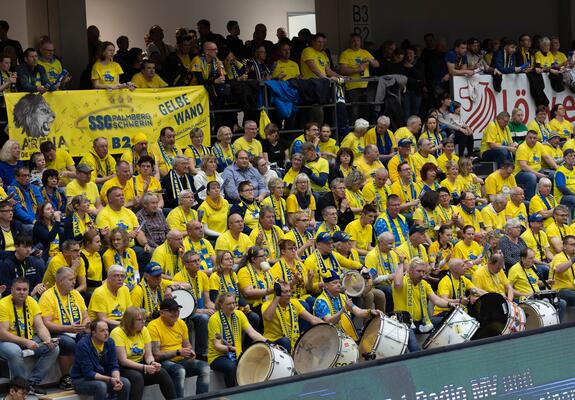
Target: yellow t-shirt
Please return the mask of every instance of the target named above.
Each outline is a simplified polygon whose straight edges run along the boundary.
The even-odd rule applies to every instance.
[[[520,263],[517,263],[511,267],[508,273],[508,278],[515,290],[524,293],[528,293],[539,292],[540,290],[537,282],[539,279],[536,273],[532,268],[524,269]]]
[[[559,147],[555,148],[547,143],[542,146],[543,149],[542,156],[550,156],[559,166],[562,162],[563,158],[563,152],[561,148],[562,147]],[[549,166],[543,157],[542,160],[542,168],[552,169],[551,168],[550,164]]]
[[[368,180],[374,176],[376,171],[381,168],[385,168],[384,167],[380,160],[375,160],[370,166],[367,162],[362,155],[354,160],[354,164],[357,170],[363,173],[363,174]]]
[[[145,281],[143,280],[133,288],[130,294],[133,307],[145,309],[148,317],[154,310],[159,310],[159,304],[164,297],[164,294],[168,286],[169,286],[173,283],[171,280],[161,279],[159,290],[162,294],[156,293],[152,293],[150,288],[145,286]]]
[[[67,297],[58,292],[56,296],[57,287],[54,286],[43,293],[38,303],[44,317],[52,317],[52,322],[59,325],[71,325],[72,320],[76,324],[82,324],[83,320],[83,312],[88,309],[82,296],[77,290],[72,290]]]
[[[403,158],[400,154],[397,154],[389,160],[388,165],[389,179],[393,182],[399,181],[399,177],[398,166],[404,162],[408,162],[412,170],[413,180],[415,180],[417,176],[414,162],[413,161],[413,157],[410,155],[407,159]]]
[[[533,147],[529,147],[525,141],[517,149],[515,158],[516,158],[515,174],[522,170],[521,169],[518,161],[526,161],[529,167],[531,167],[535,171],[539,171],[541,168],[541,164],[543,152],[543,145],[537,141]]]
[[[232,271],[230,274],[221,276],[219,272],[214,272],[210,275],[209,280],[209,289],[210,291],[214,290],[218,291],[218,294],[229,292],[236,294],[236,301],[239,295],[238,280],[236,273]]]
[[[176,155],[183,154],[175,147],[169,150],[164,148],[164,155],[162,152],[157,142],[151,144],[149,148],[149,152],[153,157],[156,161],[156,168],[159,169],[161,176],[166,176],[172,167],[173,159]]]
[[[427,234],[433,241],[436,237],[436,233],[435,228],[440,226],[440,219],[436,208],[431,212],[423,207],[417,207],[413,214],[413,220],[423,222],[425,228],[427,228]]]
[[[12,295],[8,295],[0,300],[0,322],[8,322],[9,332],[20,337],[31,339],[34,333],[34,316],[41,314],[41,310],[37,302],[30,296],[27,297],[25,301],[27,312],[26,320],[28,321],[28,333],[26,333],[26,328],[23,307],[16,308],[17,317],[14,312],[14,305],[12,299]],[[16,329],[18,325],[20,329]]]
[[[337,143],[334,138],[329,138],[326,142],[320,141],[318,145],[320,150],[320,152],[328,152],[336,155],[340,148],[337,144]],[[325,157],[327,156],[323,156],[321,157]]]
[[[543,199],[540,194],[537,194],[531,198],[529,202],[529,215],[532,215],[541,211],[542,210],[549,210],[555,207],[556,203],[555,198],[551,195],[544,197],[545,201]],[[550,216],[544,220],[544,227],[548,228],[551,223],[553,222],[553,218]]]
[[[416,151],[416,146],[417,142],[415,137],[413,133],[405,126],[403,126],[396,130],[394,134],[395,138],[395,139],[398,143],[403,139],[409,139],[412,143],[411,152],[413,155]]]
[[[129,337],[122,327],[115,327],[110,334],[111,338],[114,340],[116,347],[124,347],[126,352],[127,358],[132,361],[139,363],[143,360],[146,344],[151,343],[151,337],[147,327],[144,326],[141,332]]]
[[[14,239],[13,235],[11,231],[4,231],[3,233],[5,244],[5,251],[13,251],[15,250]]]
[[[322,75],[326,75],[326,69],[330,64],[329,59],[325,51],[317,51],[311,46],[306,48],[302,51],[300,65],[301,74],[303,79],[319,78],[315,74],[310,68],[305,61],[312,60],[316,67],[321,73]]]
[[[362,192],[358,190],[359,191],[352,191],[348,189],[345,190],[347,200],[350,208],[358,208],[362,209],[365,206],[366,202]],[[357,219],[360,217],[361,211],[354,213],[355,219]]]
[[[159,75],[155,74],[150,81],[146,79],[140,71],[132,77],[131,82],[138,88],[161,88],[169,86]]]
[[[561,165],[557,170],[555,175],[554,186],[554,195],[555,199],[558,204],[560,203],[563,195],[561,191],[557,188],[558,176],[564,176],[565,187],[571,191],[575,191],[575,168],[568,169],[565,165]]]
[[[128,180],[124,188],[125,201],[128,202],[132,200],[136,196],[142,197],[144,193],[144,187],[145,183],[144,179],[141,175],[137,175]],[[147,190],[148,193],[155,193],[161,197],[162,192],[162,188],[160,183],[155,177],[151,176],[150,179]]]
[[[318,176],[322,173],[328,175],[329,173],[329,164],[327,160],[323,158],[319,157],[313,161],[307,161],[305,164],[306,167],[312,170],[313,174]],[[311,190],[314,192],[329,192],[329,182],[327,179],[323,186],[320,186],[312,181],[311,184]]]
[[[132,305],[129,289],[125,286],[120,287],[115,295],[110,291],[106,284],[94,289],[88,308],[90,319],[95,321],[96,317],[96,313],[101,312],[106,314],[106,318],[117,321],[121,320],[126,309]]]
[[[474,261],[482,257],[483,249],[480,244],[475,241],[472,241],[470,246],[467,246],[463,240],[459,240],[455,245],[453,251],[453,258],[459,258],[465,260],[469,260]],[[478,266],[474,266],[467,271],[470,273],[472,273],[477,270]]]
[[[93,182],[88,182],[85,187],[81,187],[77,180],[75,179],[68,183],[65,190],[65,194],[68,198],[72,198],[78,195],[83,195],[87,197],[90,202],[90,206],[93,210],[99,197],[99,193],[97,185]]]
[[[454,246],[452,243],[448,242],[448,248],[441,248],[439,241],[435,240],[429,247],[428,252],[428,256],[431,263],[439,263],[444,260],[445,260],[453,254]],[[441,271],[448,270],[448,264],[446,261],[440,268]]]
[[[575,290],[575,267],[571,266],[561,273],[555,273],[555,266],[564,263],[568,261],[567,257],[564,252],[562,252],[555,255],[550,265],[550,271],[549,276],[553,278],[555,281],[552,287],[553,290],[557,290],[566,289]]]
[[[108,205],[99,212],[96,218],[96,226],[101,229],[108,227],[111,230],[116,227],[122,228],[129,232],[130,232],[139,227],[139,222],[134,212],[127,208],[123,207],[118,211],[114,210]],[[130,242],[130,246],[134,246],[134,241],[133,238]]]
[[[299,328],[298,317],[304,309],[303,306],[299,300],[292,298],[290,301],[291,306],[281,307],[278,303],[273,320],[269,321],[264,318],[263,320],[264,324],[264,337],[272,342],[281,339],[282,337],[286,337],[290,338],[290,333],[295,336],[296,341],[299,336]],[[270,300],[262,304],[262,314],[268,309],[271,304],[272,300]],[[282,325],[285,325],[287,332],[282,329]],[[297,325],[294,333],[294,324]]]
[[[157,247],[152,254],[151,261],[153,262],[157,262],[161,265],[163,273],[173,277],[175,273],[176,273],[183,269],[182,258],[177,254],[179,253],[174,254],[171,249],[167,241]]]
[[[481,156],[485,151],[490,150],[489,143],[495,143],[504,145],[508,145],[513,142],[510,131],[507,125],[504,130],[500,127],[497,121],[493,121],[488,124],[483,135],[480,150]]]
[[[241,232],[237,240],[234,239],[229,230],[218,237],[216,241],[215,249],[216,251],[225,250],[232,252],[233,256],[236,258],[242,257],[246,252],[248,248],[255,245],[248,236]]]
[[[262,207],[265,206],[271,207],[275,213],[275,220],[277,225],[281,227],[287,226],[287,217],[286,202],[284,198],[280,198],[279,200],[274,197],[273,199],[271,195],[262,200],[261,205]],[[226,211],[226,219],[227,217],[227,209]]]
[[[373,127],[368,130],[364,136],[365,145],[372,144],[377,146],[378,145],[377,138],[378,132],[377,134],[376,127]],[[391,150],[396,149],[397,147],[397,142],[395,138],[395,136],[391,130],[387,130],[386,134],[388,135],[391,141]],[[381,143],[385,143],[384,135],[383,134],[379,134],[381,137]]]
[[[55,284],[55,275],[58,270],[62,267],[70,267],[67,262],[62,253],[59,253],[51,259],[49,263],[46,271],[43,278],[43,282],[46,288],[52,288]],[[76,277],[86,276],[86,272],[84,260],[80,257],[80,266],[76,269],[75,274]]]
[[[453,161],[457,164],[459,160],[458,156],[454,154],[452,154],[450,159],[448,159],[446,154],[442,153],[437,159],[437,164],[439,169],[445,173],[447,173],[447,169],[446,165],[448,161]]]
[[[460,182],[460,184],[463,188],[464,191],[470,191],[475,194],[476,197],[482,197],[481,190],[481,185],[474,180],[478,178],[474,173],[470,173],[464,177],[461,173],[457,178]]]
[[[491,293],[498,293],[506,297],[506,286],[510,283],[502,268],[496,275],[491,274],[485,265],[481,265],[473,274],[472,279],[473,284],[479,288]]]
[[[391,193],[397,195],[400,199],[400,203],[402,204],[410,202],[418,198],[419,196],[419,185],[412,181],[408,184],[403,184],[401,180],[397,180],[392,184],[390,189]]]
[[[286,61],[279,59],[274,64],[272,70],[272,78],[275,79],[281,74],[284,73],[285,75],[281,80],[287,80],[296,78],[300,76],[300,69],[297,63],[291,60]]]
[[[410,157],[413,159],[417,181],[421,181],[421,168],[422,168],[424,164],[429,163],[433,164],[437,166],[437,161],[435,157],[431,154],[430,154],[426,157],[424,157],[419,151],[415,153]]]
[[[490,230],[490,229],[502,231],[506,222],[505,209],[498,213],[494,210],[491,204],[489,204],[481,210],[481,212],[484,223],[485,228]]]
[[[176,282],[180,282],[189,283],[192,287],[192,293],[195,299],[198,303],[198,308],[205,308],[204,299],[204,294],[209,294],[209,279],[207,275],[202,271],[197,271],[195,278],[191,276],[186,269],[181,270],[181,271],[174,275],[173,280]]]
[[[65,171],[69,166],[76,166],[70,154],[66,150],[62,149],[57,149],[55,153],[55,159],[50,162],[46,162],[46,169],[54,169],[59,172]],[[60,176],[59,181],[59,185],[65,185],[69,183],[70,179],[67,177]]]
[[[92,69],[91,76],[91,80],[99,80],[99,83],[109,85],[118,84],[120,76],[124,71],[118,63],[112,61],[105,65],[99,60],[94,63]]]
[[[498,169],[485,178],[485,191],[487,196],[491,195],[502,194],[509,195],[512,188],[517,186],[515,178],[513,174],[510,174],[507,178],[503,178]]]
[[[352,221],[346,226],[345,231],[347,233],[351,236],[351,240],[356,241],[355,246],[357,249],[368,250],[372,242],[373,238],[373,228],[372,224],[367,224],[362,227],[359,219]]]
[[[380,188],[376,187],[374,180],[371,180],[365,184],[362,190],[362,193],[367,203],[372,203],[376,206],[379,213],[384,212],[387,208],[387,199],[391,192],[391,187],[386,184]]]
[[[264,238],[264,242],[260,245],[268,252],[267,259],[276,259],[280,257],[279,242],[285,238],[283,230],[279,227],[275,225],[268,231],[264,230],[262,226],[258,224],[256,228],[252,230],[249,236],[250,240],[255,243],[258,236],[261,232]]]
[[[197,221],[199,220],[197,211],[191,208],[187,214],[180,205],[179,206],[170,211],[166,219],[167,224],[170,229],[175,229],[186,233],[186,226],[187,222],[192,220]]]
[[[233,146],[236,153],[241,150],[246,151],[250,157],[261,155],[263,151],[261,143],[259,140],[254,138],[250,143],[242,136],[237,139],[233,142]]]
[[[522,226],[527,227],[527,221],[528,217],[526,207],[522,201],[517,207],[512,201],[508,201],[504,212],[507,219],[516,218],[520,221]]]
[[[461,193],[465,190],[464,186],[464,182],[460,179],[459,180],[460,176],[458,176],[454,183],[450,182],[447,178],[442,181],[441,180],[440,186],[448,189],[452,196],[453,197],[460,197]]]
[[[543,123],[544,124],[540,123],[534,119],[530,121],[527,125],[527,129],[530,130],[537,132],[540,144],[541,143],[543,143],[547,141],[549,137],[550,132],[550,128],[547,122]]]
[[[355,50],[348,48],[342,52],[339,56],[338,64],[345,65],[350,68],[358,68],[362,64],[364,60],[374,58],[369,51],[362,49]],[[367,88],[368,82],[351,82],[346,84],[346,90],[351,90],[359,88]],[[358,79],[365,78],[370,76],[369,64],[362,73],[354,73],[348,76],[353,79]]]
[[[555,58],[551,52],[547,52],[545,56],[541,51],[537,51],[535,54],[535,63],[540,65],[539,66],[543,68],[548,68],[552,66],[555,61]]]
[[[153,342],[159,342],[160,346],[160,351],[165,352],[178,350],[183,347],[184,340],[188,340],[188,329],[186,324],[183,320],[178,319],[173,326],[169,326],[165,325],[160,316],[149,323],[148,328],[152,343]],[[181,356],[176,356],[170,360],[173,361],[179,361],[184,358]]]
[[[102,280],[103,263],[102,258],[99,252],[90,253],[83,249],[81,251],[88,261],[88,264],[86,274],[88,281],[92,281],[101,282]],[[88,284],[89,288],[90,286],[89,282]]]
[[[103,205],[107,205],[107,191],[113,187],[117,187],[121,188],[123,192],[125,197],[126,197],[126,192],[125,188],[126,184],[122,185],[119,180],[117,176],[114,176],[114,177],[106,181],[102,186],[100,190],[100,198]]]
[[[573,127],[572,123],[565,119],[561,122],[560,122],[555,118],[553,118],[549,123],[549,127],[551,131],[555,131],[559,133],[560,134],[562,138],[569,140],[571,137],[573,133]]]
[[[535,235],[529,227],[526,231],[521,234],[521,237],[524,241],[527,247],[533,249],[535,252],[535,257],[540,260],[545,258],[545,253],[544,249],[550,246],[549,242],[548,237],[544,230],[539,231],[538,235]]]
[[[242,332],[251,325],[244,313],[238,310],[234,310],[234,316],[228,320],[225,316],[227,324],[225,325],[230,328],[224,331],[221,317],[224,313],[216,312],[211,316],[208,322],[208,363],[210,364],[217,358],[221,356],[227,357],[227,354],[216,350],[214,346],[214,340],[217,333],[219,335],[236,348],[236,357],[240,356],[242,352]],[[229,337],[230,334],[233,337]]]
[[[218,211],[210,206],[207,201],[203,201],[198,208],[198,213],[202,215],[202,223],[208,225],[208,228],[217,232],[222,233],[227,229],[227,220],[229,208],[229,203],[226,199],[222,199],[222,206]]]
[[[449,274],[441,279],[438,285],[437,291],[437,295],[441,297],[445,296],[449,299],[458,299],[466,297],[466,291],[474,287],[473,283],[467,278],[468,277],[463,276],[459,279],[455,279]],[[447,308],[443,308],[435,305],[434,310],[434,316],[450,310]]]
[[[480,230],[483,223],[483,219],[480,211],[476,208],[472,214],[465,212],[459,205],[455,209],[456,213],[462,218],[463,222],[463,226],[470,225],[474,226],[476,233]]]
[[[38,58],[38,64],[42,66],[45,70],[47,76],[50,83],[54,84],[58,78],[63,69],[61,62],[55,57],[49,61]]]
[[[140,279],[138,262],[135,251],[131,248],[126,249],[123,255],[118,254],[118,252],[112,248],[108,248],[104,253],[102,257],[104,266],[106,271],[112,265],[121,265],[126,271],[126,278],[125,283],[131,290],[138,283]]]
[[[345,137],[341,143],[340,148],[346,147],[351,149],[354,154],[354,158],[360,158],[363,153],[365,149],[365,136],[360,137],[358,138],[353,132],[349,132]]]
[[[404,242],[399,246],[394,249],[405,257],[405,262],[408,262],[415,257],[420,257],[425,263],[429,262],[427,251],[423,245],[419,245],[417,249],[412,246],[411,242],[408,240]]]
[[[314,194],[310,195],[310,201],[308,207],[305,209],[302,208],[298,202],[295,193],[288,196],[286,203],[286,209],[288,213],[306,212],[310,218],[313,217],[315,211],[317,207],[316,204]]]
[[[433,293],[433,290],[428,282],[422,279],[415,287],[408,282],[410,279],[407,275],[403,277],[403,284],[400,289],[396,288],[394,284],[392,287],[392,292],[394,307],[394,311],[408,311],[415,322],[423,320],[422,310],[424,306],[428,305],[422,305],[421,286],[423,286],[423,293],[426,298]],[[408,296],[409,291],[408,286],[412,286],[412,299],[413,303],[410,307]]]
[[[368,252],[365,258],[364,263],[366,267],[370,269],[371,272],[374,272],[378,275],[387,275],[395,272],[399,263],[399,258],[396,252],[390,250],[387,254],[382,252],[376,247]],[[383,282],[383,284],[390,284],[391,280],[387,282]]]
[[[273,278],[270,272],[257,271],[252,267],[248,265],[239,269],[237,274],[239,289],[242,290],[250,286],[257,289],[270,289],[273,285]],[[261,304],[267,300],[269,296],[266,295],[261,298],[255,299],[246,299],[247,302],[253,307]]]

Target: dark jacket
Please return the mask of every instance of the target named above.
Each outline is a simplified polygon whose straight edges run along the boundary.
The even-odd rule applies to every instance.
[[[41,249],[43,252],[42,257],[47,264],[49,256],[49,251],[52,243],[58,235],[61,244],[62,242],[59,234],[61,223],[56,220],[49,231],[48,228],[45,224],[37,220],[34,225],[33,232],[33,241],[34,245],[42,245]]]
[[[15,256],[13,252],[5,252],[2,263],[0,261],[0,284],[6,285],[6,289],[3,295],[6,296],[10,294],[11,286],[12,281],[17,277],[25,277],[29,283],[30,291],[37,285],[41,283],[46,269],[44,261],[40,258],[31,256],[27,257],[22,264]]]
[[[104,345],[102,356],[98,358],[98,354],[91,340],[91,335],[85,335],[78,343],[76,347],[76,351],[73,365],[70,374],[72,379],[76,379],[95,380],[95,373],[110,376],[113,371],[119,370],[118,360],[117,360],[115,344],[112,338],[108,338]]]
[[[172,209],[177,207],[180,204],[177,197],[172,190],[171,174],[169,173],[161,179],[161,186],[163,189],[164,207]],[[181,187],[182,185],[182,190],[190,190],[194,191],[194,187],[193,183],[194,181],[192,176],[188,175],[188,180],[187,182],[185,178],[180,176]],[[189,181],[190,184],[188,188],[188,182]]]
[[[41,85],[45,87],[50,84],[45,70],[43,66],[37,65],[33,69],[24,63],[17,66],[16,70],[17,74],[17,87],[19,92],[26,92],[33,93],[38,92],[36,81],[39,80]]]
[[[343,231],[347,225],[355,219],[354,213],[348,208],[344,213],[336,206],[334,197],[332,192],[325,193],[319,198],[315,216],[317,221],[323,221],[323,216],[322,218],[321,212],[325,207],[330,206],[334,206],[338,211],[338,222],[337,224]]]

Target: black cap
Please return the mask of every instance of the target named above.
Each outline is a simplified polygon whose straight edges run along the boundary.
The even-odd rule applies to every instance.
[[[419,225],[415,225],[415,223],[410,229],[409,231],[409,235],[411,235],[415,233],[424,233],[428,230],[424,227]]]
[[[173,298],[166,298],[161,302],[160,306],[160,310],[174,310],[182,308]]]

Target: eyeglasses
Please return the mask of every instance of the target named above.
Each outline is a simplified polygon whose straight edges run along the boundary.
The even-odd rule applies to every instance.
[[[13,209],[6,209],[4,210],[0,210],[0,212],[5,213],[15,212],[14,211]]]

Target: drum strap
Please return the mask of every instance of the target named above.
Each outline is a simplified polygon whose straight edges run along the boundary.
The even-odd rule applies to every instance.
[[[537,293],[536,292],[535,288],[531,282],[530,277],[526,270],[523,268],[524,273],[526,277],[527,281],[530,285],[533,293]],[[532,267],[529,269],[534,270],[534,268]]]
[[[427,304],[427,296],[422,282],[415,288],[419,287],[420,302],[421,314],[425,324],[426,325],[432,324],[428,313]],[[410,278],[407,276],[407,304],[409,311],[412,316],[414,315],[414,288]]]
[[[449,276],[451,283],[453,291],[454,297],[455,295],[454,299],[460,299],[464,297],[463,295],[465,292],[465,285],[462,279],[460,277],[459,282],[459,287],[457,292],[455,288],[453,278],[451,273],[450,271],[446,273]]]

